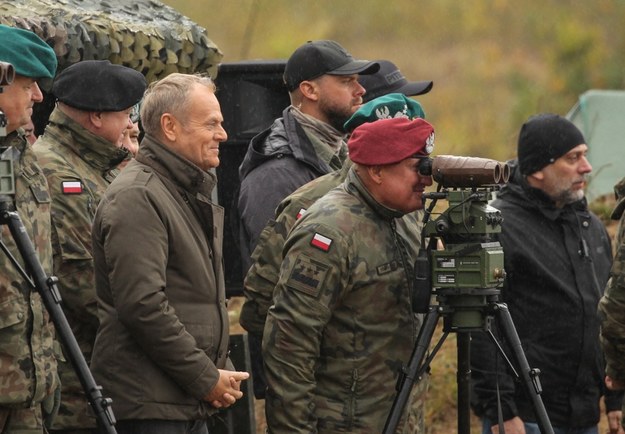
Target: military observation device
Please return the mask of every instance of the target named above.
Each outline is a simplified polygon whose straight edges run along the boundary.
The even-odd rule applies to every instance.
[[[503,265],[503,250],[493,236],[501,231],[502,216],[500,212],[488,204],[499,185],[508,182],[510,171],[508,165],[493,160],[478,158],[447,156],[438,156],[433,158],[431,166],[432,177],[438,184],[438,191],[434,193],[425,193],[423,198],[433,200],[426,214],[423,239],[430,239],[428,248],[431,261],[431,281],[421,283],[430,285],[434,288],[449,288],[462,289],[499,287],[502,283],[505,276]],[[446,199],[450,205],[434,220],[428,220],[433,208],[439,199]],[[442,240],[443,249],[436,250],[436,239]]]
[[[4,159],[1,157],[4,150],[0,146],[0,197],[6,195],[11,195],[15,193],[14,177],[13,172],[12,160],[8,159]],[[0,62],[0,93],[2,93],[4,86],[10,85],[14,79],[15,73],[13,65],[5,62]],[[4,137],[8,134],[6,128],[8,124],[8,119],[0,106],[0,138]]]
[[[3,87],[11,84],[14,78],[15,74],[14,68],[12,64],[4,62],[0,62],[0,93],[4,92],[3,91]],[[5,137],[7,134],[6,128],[8,124],[8,121],[0,106],[0,137]]]
[[[432,200],[425,212],[422,236],[424,243],[415,262],[415,278],[413,288],[413,311],[426,314],[410,359],[400,373],[396,396],[382,434],[390,434],[395,432],[409,398],[412,384],[423,376],[449,333],[457,332],[458,386],[458,434],[470,434],[470,336],[471,332],[487,332],[512,370],[522,381],[533,404],[541,432],[545,434],[554,434],[540,396],[542,390],[538,377],[539,371],[529,367],[507,306],[498,299],[505,277],[503,249],[495,236],[500,233],[503,220],[500,211],[488,204],[501,186],[508,181],[510,170],[507,164],[490,159],[441,155],[424,161],[419,168],[421,175],[430,175],[438,184],[436,192],[422,194],[425,200]],[[496,319],[512,351],[509,359],[490,330]],[[438,320],[443,316],[443,335],[430,352],[430,345]],[[430,220],[438,200],[446,200],[449,206],[434,219]],[[437,304],[430,303],[434,294]]]

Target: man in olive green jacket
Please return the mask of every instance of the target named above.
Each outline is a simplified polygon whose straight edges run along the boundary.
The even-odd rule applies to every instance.
[[[146,134],[138,154],[111,184],[97,209],[93,229],[93,243],[100,326],[93,351],[92,369],[95,378],[113,400],[113,409],[118,420],[117,433],[154,432],[192,434],[207,433],[207,419],[220,408],[229,406],[242,396],[240,384],[249,374],[228,369],[228,348],[229,328],[222,263],[223,209],[211,202],[211,193],[216,183],[215,175],[208,170],[219,165],[219,143],[227,140],[213,82],[207,77],[182,74],[172,74],[148,87],[141,108],[141,116]]]

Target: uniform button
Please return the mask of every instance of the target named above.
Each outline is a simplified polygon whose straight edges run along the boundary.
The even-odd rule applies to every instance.
[[[582,225],[584,228],[588,228],[589,227],[589,223],[588,221],[584,221],[582,224]]]
[[[23,319],[24,315],[22,312],[19,312],[17,315],[18,319],[21,320]]]

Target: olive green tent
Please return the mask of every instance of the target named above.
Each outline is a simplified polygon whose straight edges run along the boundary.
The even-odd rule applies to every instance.
[[[86,0],[0,0],[0,23],[33,31],[53,47],[59,60],[58,71],[80,60],[109,60],[113,63],[122,64],[142,72],[150,82],[173,72],[190,73],[199,72],[208,73],[215,78],[222,53],[208,37],[205,30],[172,8],[154,0],[108,0],[104,1]]]
[[[580,95],[578,103],[569,112],[566,116],[582,131],[589,147],[588,158],[593,167],[586,194],[587,198],[591,201],[607,194],[613,194],[613,188],[616,183],[625,176],[625,91],[613,90],[590,90]]]

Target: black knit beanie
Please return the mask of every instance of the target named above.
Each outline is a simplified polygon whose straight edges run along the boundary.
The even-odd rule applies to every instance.
[[[576,146],[585,143],[585,139],[579,129],[571,122],[565,118],[555,114],[539,114],[529,118],[527,122],[523,124],[519,135],[517,152],[520,172],[524,175],[530,175],[550,164]]]

